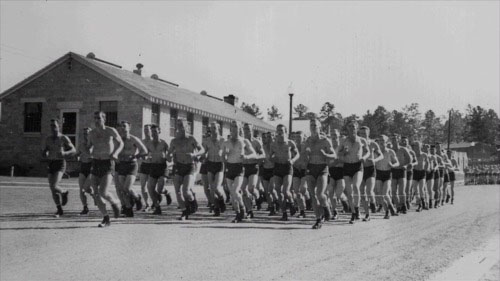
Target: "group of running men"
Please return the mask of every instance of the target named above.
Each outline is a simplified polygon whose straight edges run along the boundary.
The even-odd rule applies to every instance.
[[[464,170],[465,180],[464,178],[465,185],[473,185],[496,184],[500,184],[500,165],[475,165],[469,168],[465,168]]]
[[[226,211],[226,202],[231,202],[236,215],[232,222],[237,223],[253,218],[254,201],[258,210],[266,201],[270,217],[281,211],[281,220],[286,221],[297,213],[299,218],[306,218],[306,210],[313,210],[316,220],[313,229],[319,229],[325,221],[338,220],[337,202],[342,203],[342,212],[351,213],[350,224],[360,219],[361,204],[365,214],[363,221],[370,221],[370,214],[385,210],[385,219],[406,213],[415,198],[418,212],[441,206],[454,200],[454,172],[458,167],[450,152],[444,153],[439,143],[429,145],[414,141],[410,146],[408,138],[394,135],[390,139],[383,134],[375,140],[370,139],[369,127],[360,127],[355,120],[347,125],[347,135],[342,137],[337,129],[329,128],[329,134],[321,133],[321,122],[315,118],[310,121],[310,136],[305,138],[303,132],[293,132],[289,140],[287,127],[281,124],[277,126],[275,134],[263,133],[261,138],[253,137],[252,126],[234,121],[230,122],[230,134],[227,140],[221,136],[220,123],[214,122],[210,123],[209,132],[200,143],[186,132],[189,125],[185,119],[176,119],[176,134],[169,144],[160,138],[160,127],[153,125],[143,126],[145,139],[130,135],[130,122],[122,121],[117,130],[105,125],[105,112],[94,112],[95,129],[86,128],[77,150],[68,138],[59,132],[59,122],[55,119],[50,120],[52,135],[46,138],[42,155],[48,162],[48,178],[54,201],[57,207],[56,217],[63,215],[62,207],[68,202],[68,191],[60,188],[59,183],[65,170],[67,156],[78,155],[80,163],[80,198],[84,207],[81,214],[88,214],[87,195],[91,195],[104,218],[98,227],[110,226],[110,220],[105,201],[110,203],[115,219],[122,215],[133,217],[133,210],[149,210],[158,215],[162,213],[160,205],[164,193],[168,204],[172,201],[169,193],[165,191],[164,184],[168,174],[167,163],[173,163],[173,183],[178,204],[182,212],[178,220],[186,220],[199,209],[193,188],[198,173],[200,173],[210,209],[214,216],[219,216]],[[133,186],[138,173],[141,181],[141,194],[134,191]],[[114,177],[118,201],[108,190]]]

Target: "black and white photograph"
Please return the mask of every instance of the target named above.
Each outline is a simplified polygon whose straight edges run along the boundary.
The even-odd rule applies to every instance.
[[[0,0],[0,281],[190,280],[413,281],[500,281],[500,20],[500,1],[361,1],[138,1],[28,1]]]

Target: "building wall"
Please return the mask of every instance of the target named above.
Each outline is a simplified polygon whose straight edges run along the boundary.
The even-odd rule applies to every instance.
[[[69,108],[78,111],[79,118],[77,126],[80,139],[84,127],[94,127],[93,112],[99,110],[99,102],[106,100],[118,100],[118,120],[129,120],[132,124],[132,134],[141,135],[141,131],[143,115],[143,107],[147,104],[147,100],[92,70],[72,60],[71,69],[67,63],[63,63],[2,100],[3,107],[2,118],[0,122],[0,151],[9,153],[0,153],[0,166],[6,166],[17,165],[29,171],[29,175],[46,175],[45,163],[41,163],[41,143],[49,134],[49,120],[55,117],[60,117],[61,111]],[[42,102],[42,120],[41,133],[24,133],[24,102]]]

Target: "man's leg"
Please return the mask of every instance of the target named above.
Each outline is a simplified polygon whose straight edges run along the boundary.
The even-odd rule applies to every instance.
[[[55,171],[57,172],[49,173],[48,175],[48,179],[49,185],[52,195],[55,205],[56,203],[57,211],[56,216],[58,216],[63,215],[62,204],[62,197],[65,192],[67,197],[67,191],[63,191],[59,186],[59,183],[62,178],[64,172],[60,171]]]
[[[282,220],[288,220],[287,213],[287,208],[291,209],[290,210],[290,215],[292,216],[295,214],[292,209],[293,208],[293,196],[291,190],[292,179],[292,175],[287,175],[282,178],[283,179],[282,188],[283,198],[283,202],[281,206],[283,215]]]
[[[88,184],[88,179],[84,174],[80,173],[79,176],[78,183],[79,181],[79,195],[83,208],[83,209],[80,214],[81,215],[83,215],[88,214],[89,210],[88,209],[87,201],[86,192],[91,193],[89,192],[90,190]]]
[[[353,199],[355,211],[355,219],[359,219],[359,215],[360,197],[360,190],[361,180],[362,182],[363,171],[359,171],[354,174],[354,175],[352,179]]]
[[[200,175],[201,177],[204,192],[208,201],[208,204],[209,208],[213,208],[214,202],[213,193],[210,189],[211,187],[210,182],[208,178],[208,171],[206,174],[202,174]]]
[[[395,210],[390,196],[389,195],[390,190],[392,190],[391,180],[388,180],[382,183],[382,193],[384,197],[385,207],[385,209],[386,213],[384,218],[387,219],[389,219],[390,218],[389,213],[390,210],[391,215],[396,216],[398,215]],[[376,182],[380,182],[381,184],[381,180]]]
[[[368,201],[369,201],[366,190],[367,189],[366,182],[367,181],[362,180],[359,191],[360,191],[361,200],[360,200],[363,205],[363,206],[365,213],[365,218],[367,218],[368,219],[370,214]]]
[[[195,175],[193,174],[187,174],[189,175],[185,175],[182,179],[182,195],[188,214],[192,214],[196,212],[198,207],[197,203],[192,192],[192,188],[194,185],[195,179]]]
[[[114,217],[118,219],[120,211],[119,213],[118,203],[117,201],[108,190],[109,186],[111,185],[112,179],[112,174],[108,173],[109,174],[106,174],[100,178],[99,179],[99,188],[98,193],[99,191],[99,196],[107,201],[111,204],[114,213]]]
[[[259,194],[257,185],[258,181],[258,176],[257,174],[253,174],[248,177],[248,179],[244,194],[245,204],[248,213],[249,213],[251,218],[253,218],[253,212],[252,207],[253,209],[253,203],[252,198],[253,196],[256,200],[259,198]]]
[[[405,194],[406,186],[406,177],[404,177],[402,178],[397,180],[397,184],[398,188],[397,187],[399,201],[399,205],[397,206],[401,207],[402,213],[405,214],[406,214],[406,192]]]
[[[393,179],[391,182],[391,186],[392,204],[395,206],[399,206],[398,189],[398,179]]]
[[[154,210],[153,214],[161,214],[161,208],[159,204],[159,201],[158,194],[156,191],[157,181],[158,183],[159,178],[156,178],[149,175],[147,185],[149,195],[151,199],[151,206]],[[174,187],[175,185],[175,179],[174,181]]]
[[[328,176],[327,174],[323,174],[319,176],[318,177],[316,181],[316,197],[318,201],[317,206],[317,208],[319,212],[320,217],[320,219],[323,215],[326,220],[330,220],[331,218],[331,214],[328,202],[328,199],[325,192],[327,187],[328,181]]]
[[[454,202],[454,194],[455,196],[454,187],[455,183],[454,179],[452,182],[450,179],[450,186],[451,200],[451,204],[455,203]]]
[[[366,179],[365,186],[366,184],[366,191],[369,203],[370,209],[372,212],[376,212],[376,201],[374,189],[375,189],[375,177],[368,177],[370,178]]]
[[[146,174],[141,173],[139,174],[141,190],[142,197],[144,200],[145,208],[144,206],[144,211],[148,211],[147,210],[149,206],[148,199],[148,193],[147,189],[148,179],[149,176]]]
[[[292,188],[296,196],[296,197],[298,208],[300,212],[299,217],[300,217],[303,215],[305,215],[305,208],[306,208],[305,204],[305,200],[303,195],[301,191],[301,179],[297,177],[293,177],[292,180]]]
[[[245,211],[245,207],[241,193],[241,188],[243,181],[243,176],[237,176],[234,180],[226,179],[227,182],[231,193],[231,197],[233,202],[233,206],[237,214],[235,220],[234,218],[233,222],[241,222],[241,221],[244,217]]]

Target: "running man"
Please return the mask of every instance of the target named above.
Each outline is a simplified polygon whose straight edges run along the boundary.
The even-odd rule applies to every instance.
[[[191,214],[195,213],[199,207],[191,187],[194,187],[196,169],[195,164],[200,156],[205,153],[204,149],[193,136],[187,134],[188,126],[187,120],[179,118],[176,122],[176,135],[174,139],[172,139],[170,147],[168,151],[167,160],[173,159],[174,163],[173,174],[174,172],[174,186],[177,196],[177,200],[182,212],[182,213],[178,220],[187,220]]]
[[[167,171],[167,152],[169,147],[165,140],[160,139],[161,128],[154,124],[150,126],[151,130],[151,135],[152,137],[151,141],[147,142],[146,146],[149,154],[146,159],[149,163],[148,188],[148,192],[152,202],[153,214],[157,215],[161,215],[162,211],[160,206],[161,198],[161,194],[157,190],[163,185],[162,180],[163,182]]]
[[[220,134],[220,124],[216,122],[212,122],[210,125],[210,137],[206,139],[204,145],[206,162],[205,162],[207,173],[207,178],[209,186],[210,195],[213,201],[214,211],[214,216],[220,216],[220,214],[225,212],[226,208],[224,198],[224,191],[222,186],[224,175],[224,162],[222,156],[222,150],[224,142],[225,141]]]
[[[149,198],[147,189],[148,179],[150,172],[150,160],[148,156],[144,159],[140,160],[140,164],[138,173],[139,175],[141,190],[142,197],[144,201],[144,205],[143,211],[145,212],[149,210],[149,205],[148,200]],[[142,142],[147,148],[151,139],[151,124],[147,124],[143,126],[144,138]]]
[[[426,173],[427,167],[429,164],[428,157],[426,153],[422,152],[422,145],[419,141],[415,141],[412,145],[413,150],[412,150],[415,154],[415,158],[417,162],[416,166],[414,167],[412,181],[413,188],[415,191],[416,196],[416,200],[418,205],[416,212],[420,212],[422,209],[426,209],[426,199],[425,201],[426,195],[425,189]]]
[[[236,218],[231,222],[236,223],[242,222],[245,217],[245,206],[241,192],[241,187],[243,183],[243,178],[245,170],[243,164],[243,160],[255,158],[256,154],[250,141],[239,136],[239,132],[242,126],[236,121],[232,121],[230,125],[230,138],[223,143],[223,158],[226,162],[226,167],[225,178],[230,191],[230,194],[233,206],[236,213]]]
[[[263,159],[262,169],[260,173],[260,177],[265,194],[265,197],[268,204],[269,216],[272,216],[276,214],[276,210],[275,206],[280,205],[276,202],[278,202],[278,196],[275,188],[274,187],[273,177],[275,164],[271,159],[271,153],[270,155],[271,146],[273,142],[270,132],[262,134],[263,148],[266,157]]]
[[[307,140],[305,144],[305,151],[307,162],[307,168],[306,172],[307,178],[307,185],[311,199],[314,212],[316,217],[316,221],[312,228],[315,229],[320,229],[323,223],[323,218],[326,220],[330,220],[331,216],[327,196],[325,194],[328,182],[328,163],[330,159],[335,159],[336,155],[333,149],[331,142],[324,136],[320,134],[321,122],[317,119],[311,119],[310,124],[310,131],[311,135]]]
[[[397,210],[402,212],[403,214],[407,214],[406,197],[406,181],[407,183],[406,172],[408,167],[412,162],[412,158],[410,153],[407,147],[401,145],[401,136],[395,133],[392,137],[392,144],[400,165],[396,168],[391,171],[392,175],[392,195],[393,203],[397,206]]]
[[[363,177],[360,190],[361,195],[361,199],[365,212],[365,217],[363,221],[370,221],[370,211],[375,214],[376,210],[376,202],[374,189],[375,187],[376,173],[374,164],[378,161],[382,160],[383,156],[381,152],[378,144],[374,141],[370,139],[370,129],[366,126],[362,126],[359,131],[359,135],[367,141],[369,149],[369,157],[363,163]]]
[[[65,172],[66,166],[66,162],[65,157],[76,153],[76,150],[68,137],[59,132],[59,121],[56,119],[51,119],[50,122],[51,135],[45,139],[45,143],[43,146],[42,155],[42,159],[48,161],[48,180],[53,199],[56,205],[57,211],[55,215],[57,218],[63,215],[63,211],[62,206],[66,206],[68,199],[68,190],[63,190],[58,186]]]
[[[120,212],[116,200],[107,189],[111,183],[115,167],[115,162],[118,158],[118,155],[123,148],[123,142],[116,129],[105,125],[106,116],[104,112],[100,111],[94,112],[95,127],[96,128],[89,133],[89,139],[88,148],[92,150],[92,168],[91,172],[92,176],[93,187],[97,189],[96,200],[99,209],[103,216],[103,221],[97,226],[100,227],[110,226],[110,219],[106,209],[106,205],[103,198],[110,203],[114,213],[114,217],[118,219]]]
[[[441,206],[443,206],[445,201],[446,193],[444,182],[445,179],[448,178],[448,173],[447,171],[448,167],[451,167],[451,163],[448,158],[447,156],[442,149],[441,144],[440,142],[436,142],[436,155],[438,155],[441,159],[441,161],[439,167],[439,172],[440,176],[439,181],[439,194],[438,201]]]
[[[352,120],[347,126],[348,134],[347,136],[340,145],[339,150],[339,157],[343,163],[343,169],[344,179],[346,187],[345,190],[347,197],[351,196],[351,200],[350,204],[352,209],[354,207],[349,223],[353,224],[356,219],[359,219],[360,193],[360,187],[363,177],[363,163],[370,155],[370,149],[367,141],[357,135],[359,126],[357,121]],[[369,213],[367,217],[369,220]]]
[[[376,140],[381,150],[382,156],[383,154],[383,159],[375,163],[376,169],[376,194],[382,196],[385,213],[384,219],[390,219],[389,210],[392,216],[399,216],[394,208],[391,198],[389,194],[391,190],[391,170],[394,168],[399,166],[399,162],[395,152],[391,149],[387,147],[388,142],[388,138],[386,135],[382,135]]]
[[[277,132],[276,141],[271,144],[270,155],[271,153],[271,159],[274,163],[274,175],[273,179],[276,191],[283,195],[281,204],[282,216],[281,221],[288,221],[288,216],[287,209],[290,209],[290,215],[293,216],[296,212],[294,205],[291,189],[293,170],[293,164],[299,159],[300,154],[294,141],[288,139],[288,134],[287,129],[284,125],[280,124],[276,127]]]
[[[439,187],[440,181],[440,173],[439,169],[442,164],[442,158],[438,155],[436,153],[436,149],[435,145],[431,145],[430,150],[430,155],[434,161],[434,172],[433,185],[429,188],[433,191],[433,195],[432,199],[434,200],[434,206],[430,205],[429,208],[433,208],[431,207],[438,208],[439,206],[439,201],[441,196]]]
[[[203,187],[203,190],[207,199],[208,203],[209,212],[212,213],[214,210],[214,203],[212,195],[212,193],[210,190],[210,184],[208,178],[208,176],[205,153],[204,155],[201,155],[198,163],[196,164],[201,164],[199,171]],[[210,128],[208,128],[206,133],[202,138],[202,145],[205,149],[206,153],[206,143],[210,137]]]
[[[88,136],[91,129],[87,127],[83,129],[83,137],[77,151],[77,155],[75,155],[79,157],[80,168],[79,177],[79,191],[80,199],[83,205],[83,209],[80,213],[80,215],[87,215],[89,212],[87,201],[86,192],[94,198],[94,195],[91,188],[91,179],[90,177],[92,161],[91,156],[91,152],[88,148]]]
[[[265,153],[262,148],[262,144],[260,140],[252,136],[252,125],[245,123],[243,127],[244,138],[248,140],[251,144],[257,156],[253,158],[243,160],[243,164],[245,172],[242,187],[243,199],[245,204],[246,210],[250,218],[253,218],[254,216],[252,208],[252,197],[256,199],[257,204],[261,205],[258,186],[259,170],[259,162],[263,159],[265,159]]]
[[[409,152],[411,156],[412,161],[410,165],[409,164],[407,170],[406,174],[406,178],[407,180],[405,190],[406,195],[406,199],[405,203],[408,211],[410,209],[412,200],[415,193],[413,189],[413,170],[415,165],[417,165],[416,153],[413,150],[411,146],[407,137],[402,137],[401,142],[402,146],[403,146],[407,147]]]
[[[292,137],[296,144],[297,149],[300,153],[299,159],[293,163],[293,168],[292,189],[295,195],[299,212],[298,218],[306,218],[306,212],[305,214],[306,206],[307,180],[306,175],[307,160],[304,151],[305,144],[303,141],[303,131],[298,131],[294,133],[293,132]]]
[[[345,183],[343,173],[343,163],[340,159],[330,160],[329,167],[329,171],[330,181],[328,193],[330,198],[330,202],[332,206],[333,215],[332,216],[332,220],[336,220],[338,218],[338,214],[336,210],[337,200],[341,200],[343,207],[344,211],[347,212],[349,208],[348,203],[342,198],[345,188]],[[337,129],[330,128],[331,136],[332,147],[337,155],[339,155],[340,142],[342,141],[339,130]],[[353,200],[349,198],[348,200]]]
[[[447,153],[449,159],[450,159],[451,163],[451,167],[448,167],[448,181],[444,183],[445,185],[445,189],[447,189],[447,184],[449,181],[450,187],[450,192],[446,197],[446,203],[448,203],[451,197],[451,202],[450,202],[453,206],[454,202],[454,196],[455,194],[454,189],[456,176],[455,175],[455,171],[459,171],[458,167],[458,163],[456,159],[454,158],[451,150],[448,150]],[[492,182],[495,183],[495,182],[496,181]]]
[[[138,168],[137,159],[148,155],[147,149],[138,137],[130,134],[130,123],[127,121],[122,121],[119,128],[119,132],[124,144],[122,151],[118,154],[117,172],[118,176],[115,180],[124,198],[123,199],[125,216],[130,217],[134,217],[133,206],[131,203],[131,199],[135,203],[137,212],[142,209],[141,196],[135,192],[132,188],[137,176]]]

